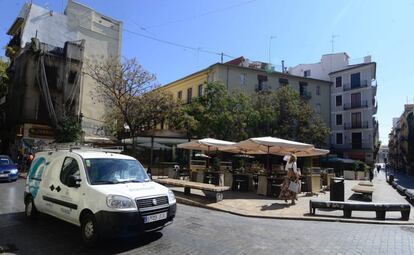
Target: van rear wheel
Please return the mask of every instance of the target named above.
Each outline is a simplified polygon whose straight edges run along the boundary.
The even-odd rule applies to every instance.
[[[96,220],[93,214],[89,213],[82,217],[81,224],[81,231],[82,239],[85,245],[89,247],[94,246],[98,240],[99,239],[98,235],[97,226]]]
[[[27,218],[32,219],[36,218],[36,217],[38,213],[36,208],[34,202],[33,198],[30,196],[29,195],[26,199],[25,204],[25,214]]]

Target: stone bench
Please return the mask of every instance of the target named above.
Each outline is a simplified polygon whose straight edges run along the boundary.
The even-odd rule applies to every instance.
[[[155,182],[165,185],[170,186],[180,187],[184,187],[184,193],[188,195],[191,193],[191,189],[196,189],[204,191],[207,197],[213,198],[216,202],[223,200],[223,192],[228,190],[231,188],[227,186],[216,186],[216,185],[197,182],[181,180],[174,179],[168,178],[164,178],[166,179],[154,179]]]
[[[411,207],[409,204],[385,203],[372,203],[350,202],[324,201],[320,201],[310,200],[310,214],[315,215],[316,209],[325,209],[342,210],[345,218],[350,218],[352,214],[352,211],[376,211],[376,219],[385,220],[385,216],[387,211],[400,211],[402,220],[409,220],[410,211]]]
[[[395,187],[400,194],[405,194],[405,191],[408,189],[400,185],[396,185],[396,187]]]
[[[368,186],[373,187],[374,186],[372,182],[366,181],[361,181],[363,182],[359,182],[358,185],[363,186]]]
[[[414,189],[406,189],[404,193],[409,199],[411,201],[413,201],[414,199]]]
[[[373,186],[365,186],[357,185],[350,189],[356,193],[360,193],[366,196],[372,201],[372,195],[374,191],[374,190]]]

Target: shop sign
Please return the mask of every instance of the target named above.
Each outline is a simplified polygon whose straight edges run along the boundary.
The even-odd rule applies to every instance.
[[[53,130],[49,129],[49,128],[33,127],[29,129],[29,136],[32,137],[54,137],[54,133]]]

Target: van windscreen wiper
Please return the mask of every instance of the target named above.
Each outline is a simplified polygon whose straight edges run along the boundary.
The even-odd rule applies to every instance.
[[[101,180],[99,181],[95,181],[92,183],[93,185],[98,184],[116,184],[120,182],[115,181]]]

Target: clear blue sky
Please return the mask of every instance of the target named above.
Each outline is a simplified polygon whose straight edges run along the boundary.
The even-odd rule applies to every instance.
[[[78,0],[100,12],[122,21],[126,30],[191,47],[190,49],[159,42],[125,31],[123,35],[122,53],[127,57],[136,57],[147,70],[156,74],[160,84],[164,84],[220,61],[220,57],[203,51],[223,52],[231,56],[245,56],[252,60],[269,61],[269,36],[277,36],[272,40],[271,61],[277,66],[283,58],[287,66],[293,66],[300,63],[318,62],[322,54],[331,52],[331,35],[338,35],[335,39],[335,52],[347,52],[354,60],[370,54],[377,63],[378,98],[379,106],[377,117],[380,122],[380,139],[386,144],[392,123],[392,118],[400,115],[407,100],[412,103],[414,99],[414,78],[412,61],[414,57],[413,45],[414,39],[413,27],[414,23],[414,0],[401,0],[397,1],[381,0],[360,1],[356,0],[343,1],[337,0],[292,0],[288,1],[276,0],[180,0],[173,1],[163,0],[114,0],[110,1],[88,0]],[[23,4],[24,0],[0,0],[0,45],[6,45],[9,39],[6,33]],[[32,0],[37,4],[62,13],[66,0]]]

